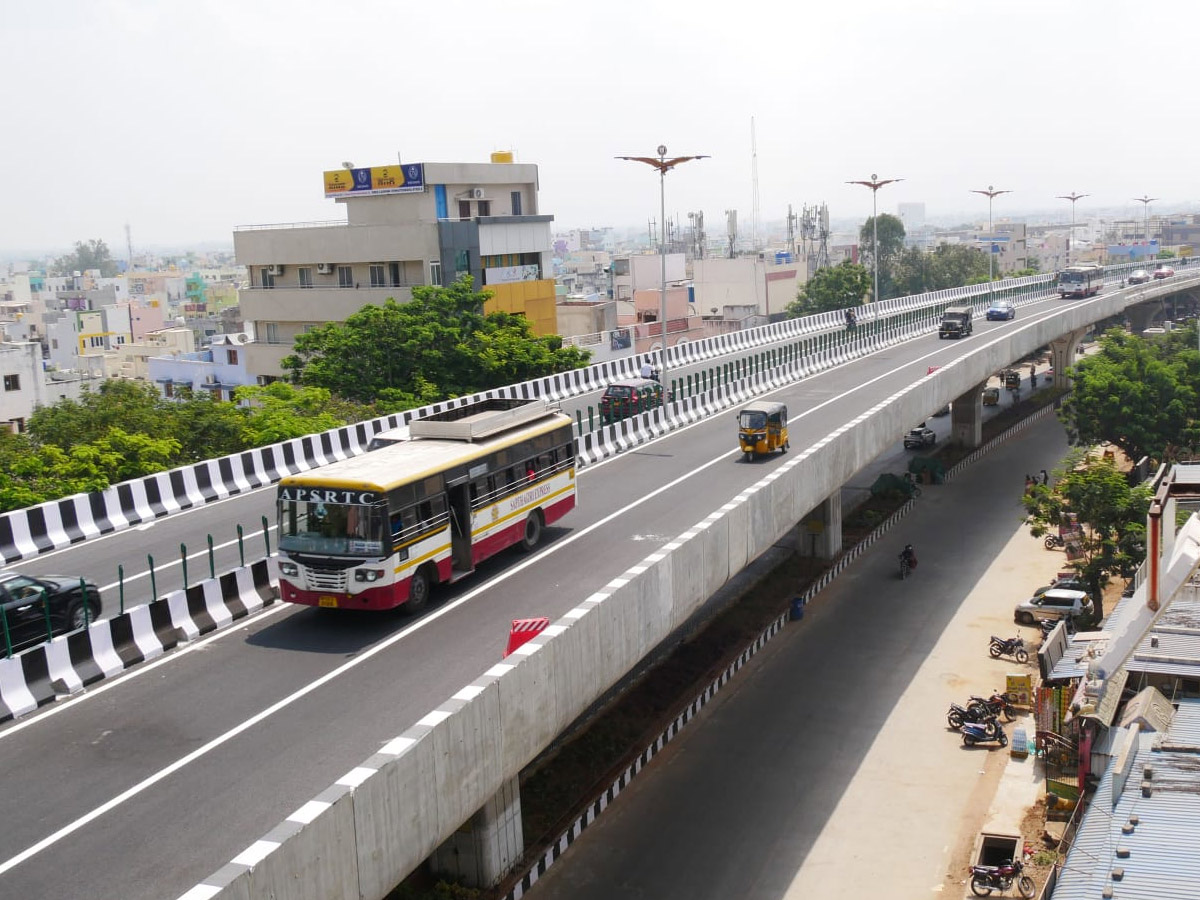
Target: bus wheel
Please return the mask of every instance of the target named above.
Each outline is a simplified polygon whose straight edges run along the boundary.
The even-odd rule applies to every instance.
[[[414,573],[411,580],[409,597],[405,605],[407,611],[411,614],[420,614],[428,605],[432,588],[427,565],[423,566]]]
[[[534,550],[540,541],[542,529],[541,511],[535,511],[529,515],[525,523],[524,534],[521,544],[522,549],[527,552]]]

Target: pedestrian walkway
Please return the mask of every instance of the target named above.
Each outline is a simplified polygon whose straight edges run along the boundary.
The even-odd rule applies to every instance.
[[[912,513],[810,604],[803,622],[790,626],[748,665],[531,889],[530,898],[700,900],[737,897],[758,900],[856,900],[863,897],[956,896],[966,883],[966,863],[977,834],[988,823],[1019,822],[1033,799],[1035,762],[1014,760],[995,744],[966,748],[944,720],[948,703],[1004,687],[1004,675],[1022,667],[987,656],[988,637],[1013,635],[1012,607],[1062,565],[1062,555],[1045,551],[1020,523],[1021,475],[1031,467],[1052,469],[1068,448],[1060,423],[1050,416],[1011,439],[946,485],[928,488]],[[914,542],[922,565],[912,578],[900,582],[894,557],[906,542]]]

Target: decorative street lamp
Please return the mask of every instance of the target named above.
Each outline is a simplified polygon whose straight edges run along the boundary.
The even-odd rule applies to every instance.
[[[1071,201],[1072,207],[1071,231],[1068,239],[1067,256],[1067,267],[1069,268],[1071,264],[1071,255],[1075,224],[1075,201],[1091,195],[1073,192],[1068,195],[1058,195],[1057,199],[1063,199]]]
[[[660,372],[660,379],[665,395],[669,383],[667,379],[667,315],[666,259],[665,182],[665,174],[679,164],[696,159],[710,158],[706,155],[697,155],[666,158],[667,150],[666,145],[659,145],[657,149],[658,157],[617,156],[618,159],[642,162],[656,168],[660,175],[660,212],[661,220],[660,247],[661,269],[660,322],[662,338]]]
[[[863,180],[849,181],[845,183],[858,184],[868,187],[872,190],[873,200],[873,214],[872,218],[873,230],[873,245],[874,291],[872,300],[879,301],[879,260],[877,226],[877,190],[885,185],[904,180],[899,178],[879,180],[876,174],[872,173],[869,181]]]
[[[1145,196],[1133,199],[1144,204],[1144,238],[1147,245],[1147,252],[1149,247],[1148,216],[1148,206],[1150,202],[1153,202],[1160,198],[1153,198],[1148,196]]]
[[[991,184],[986,190],[972,189],[971,192],[987,196],[989,200],[989,231],[988,238],[989,284],[991,283],[993,274],[992,260],[994,247],[994,237],[992,219],[992,202],[995,196],[1012,192],[1011,190],[995,190]]]

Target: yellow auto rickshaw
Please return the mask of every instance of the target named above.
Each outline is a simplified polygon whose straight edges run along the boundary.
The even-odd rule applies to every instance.
[[[984,389],[982,393],[982,404],[985,406],[993,406],[999,404],[1000,394],[1000,388],[993,386],[989,386]]]
[[[757,454],[766,454],[777,450],[786,451],[790,446],[788,438],[788,418],[786,406],[780,402],[762,401],[755,401],[744,407],[738,415],[739,445],[747,461]]]

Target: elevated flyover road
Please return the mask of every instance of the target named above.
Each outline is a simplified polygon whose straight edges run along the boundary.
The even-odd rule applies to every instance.
[[[507,555],[443,594],[441,605],[416,621],[397,615],[359,616],[280,607],[0,731],[0,762],[7,804],[0,830],[0,893],[13,896],[172,897],[190,887],[499,659],[511,619],[533,615],[558,616],[771,471],[781,455],[751,463],[738,462],[733,414],[705,420],[580,473],[580,504],[561,528],[550,529],[547,547],[529,558]],[[808,378],[772,394],[789,405],[794,450],[825,436],[924,376],[927,370],[983,348],[1004,330],[1029,328],[1068,305],[1052,300],[1023,310],[1016,322],[978,325],[974,337],[956,343],[923,337]],[[929,389],[929,412],[945,402]]]

